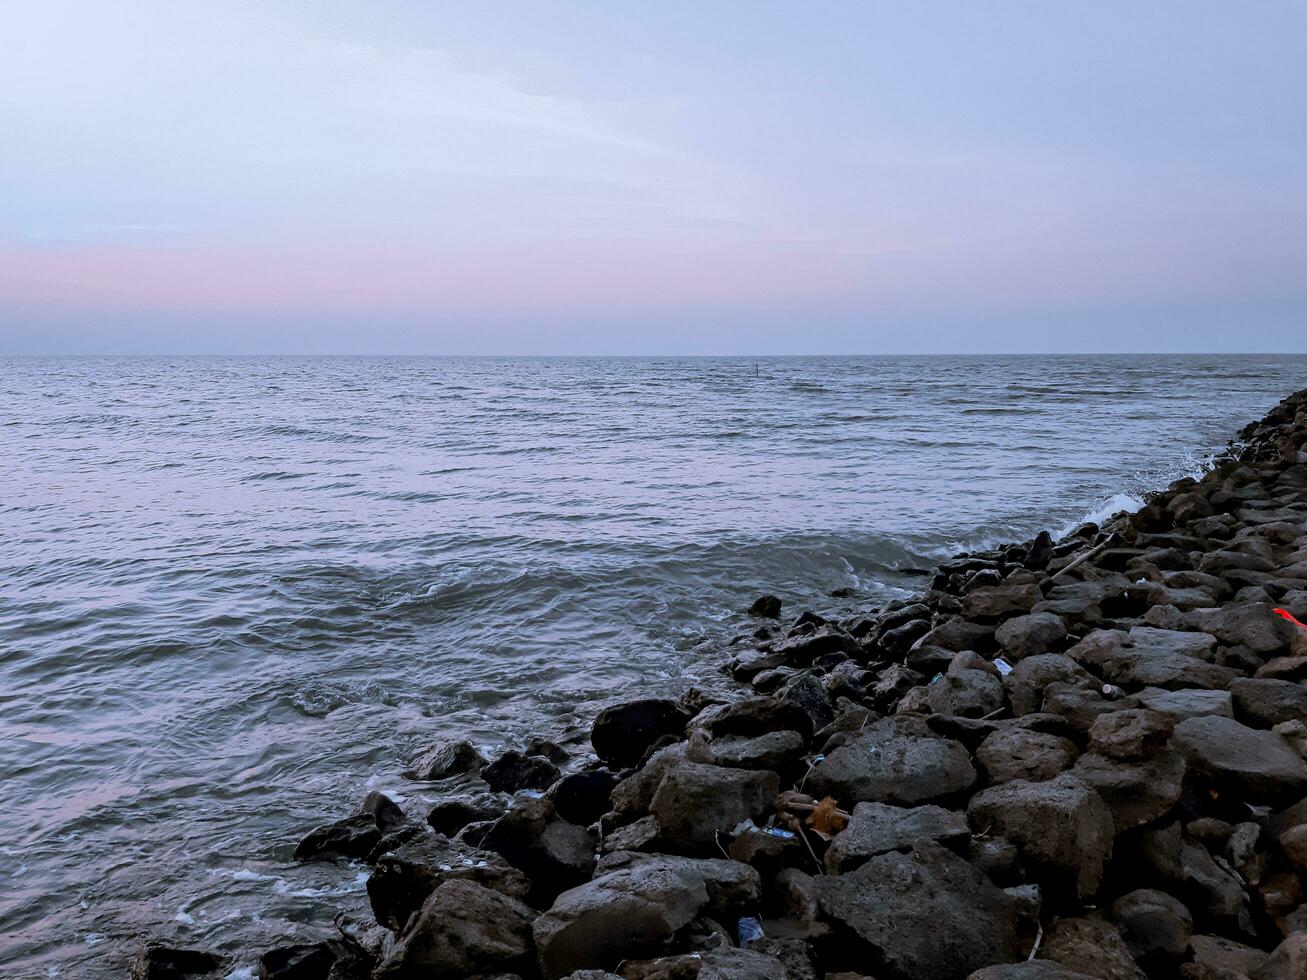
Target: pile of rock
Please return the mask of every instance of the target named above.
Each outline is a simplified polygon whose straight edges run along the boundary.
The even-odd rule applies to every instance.
[[[338,941],[269,952],[261,976],[288,978],[630,978],[962,980],[1182,977],[1186,980],[1304,980],[1307,969],[1307,632],[1276,610],[1307,620],[1307,390],[1283,401],[1201,480],[1180,480],[1141,509],[1053,542],[1051,536],[946,561],[923,595],[841,623],[806,612],[788,627],[759,627],[725,668],[744,688],[736,701],[642,699],[602,710],[592,728],[593,757],[573,759],[547,742],[487,762],[464,743],[438,747],[414,766],[423,779],[479,770],[493,791],[449,800],[431,810],[428,826],[409,820],[388,800],[371,797],[358,814],[315,832],[300,845],[300,858],[348,857],[373,864],[368,890],[378,927],[347,929]],[[750,612],[777,620],[781,602],[765,596]]]

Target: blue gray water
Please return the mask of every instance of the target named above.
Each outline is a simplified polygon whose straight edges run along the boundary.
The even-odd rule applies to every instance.
[[[330,931],[330,909],[362,904],[360,868],[295,867],[289,853],[302,831],[347,812],[370,787],[399,793],[416,812],[432,792],[397,775],[415,747],[444,735],[468,735],[492,750],[534,733],[577,739],[597,704],[609,697],[715,683],[723,645],[743,627],[740,612],[762,590],[781,594],[789,609],[862,610],[922,583],[905,573],[964,547],[1017,538],[1130,505],[1137,492],[1194,470],[1238,428],[1307,382],[1304,356],[679,359],[131,358],[0,359],[0,765],[7,805],[0,814],[0,976],[116,977],[138,937],[149,933],[232,952],[244,978],[261,945]]]

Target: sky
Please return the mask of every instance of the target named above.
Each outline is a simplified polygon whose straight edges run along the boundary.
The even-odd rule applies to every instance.
[[[433,3],[428,0],[14,0],[0,5],[0,353],[826,353],[1307,350],[1307,0],[1271,2],[934,2],[555,2]]]

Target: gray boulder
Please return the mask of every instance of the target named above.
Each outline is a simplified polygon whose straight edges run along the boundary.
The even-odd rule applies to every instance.
[[[834,838],[825,855],[825,865],[830,874],[839,874],[852,869],[874,856],[891,851],[910,849],[915,841],[923,838],[947,845],[955,846],[963,843],[971,836],[965,814],[933,805],[911,808],[902,808],[874,802],[863,802],[856,805],[846,828]]]
[[[1287,680],[1240,678],[1231,683],[1230,690],[1235,718],[1246,725],[1258,728],[1272,728],[1282,722],[1307,718],[1307,686]]]
[[[831,752],[810,772],[806,782],[807,791],[818,797],[833,796],[847,807],[862,801],[884,802],[904,806],[912,806],[949,797],[970,788],[975,783],[976,773],[966,749],[959,743],[946,739],[899,733],[893,726],[878,723],[866,733],[853,739]]]
[[[1186,769],[1184,758],[1178,752],[1163,750],[1142,759],[1120,759],[1093,752],[1081,755],[1070,772],[1094,789],[1109,807],[1117,834],[1154,822],[1169,813],[1181,797]]]
[[[1041,710],[1046,687],[1052,683],[1059,682],[1095,690],[1099,683],[1085,668],[1068,657],[1057,654],[1036,654],[1018,662],[1003,681],[1013,713],[1018,716]]]
[[[1003,685],[999,678],[986,671],[971,668],[951,669],[928,685],[926,700],[931,710],[937,714],[979,718],[993,713],[1004,707],[1005,699]]]
[[[1106,803],[1088,784],[1066,772],[1049,781],[1037,782],[1018,780],[985,789],[973,797],[966,812],[973,831],[1002,836],[1015,843],[1026,863],[1040,874],[1040,882],[1083,901],[1095,895],[1102,881],[1106,863],[1111,856],[1115,830],[1112,813]]]
[[[995,638],[1009,660],[1015,663],[1032,656],[1052,652],[1061,646],[1067,637],[1067,629],[1061,617],[1051,612],[1035,612],[1010,619],[999,626],[995,633]]]
[[[992,785],[1019,779],[1035,782],[1050,779],[1073,766],[1078,753],[1075,744],[1065,738],[1046,733],[1008,725],[986,737],[977,748],[975,757],[984,781]]]
[[[1151,976],[1171,973],[1186,957],[1193,928],[1193,917],[1183,903],[1167,893],[1153,889],[1139,889],[1118,898],[1111,906],[1110,915],[1136,962]]]
[[[717,850],[719,833],[730,833],[740,823],[749,819],[760,821],[773,810],[779,791],[779,779],[775,772],[738,769],[690,763],[669,768],[651,800],[650,811],[657,822],[660,839],[672,849],[688,852]]]
[[[1307,789],[1307,764],[1279,734],[1249,728],[1232,719],[1210,716],[1186,719],[1177,726],[1170,743],[1186,758],[1191,770],[1203,777],[1214,788],[1250,803],[1273,804],[1301,796]]]
[[[486,760],[472,744],[464,740],[456,740],[437,744],[420,753],[403,773],[406,777],[417,780],[436,780],[476,772],[486,764]]]
[[[874,856],[852,872],[822,878],[818,883],[819,914],[832,927],[851,955],[873,964],[877,980],[960,979],[978,968],[1016,958],[1016,914],[1013,900],[994,885],[976,868],[939,844],[922,839],[908,853],[890,852]]]

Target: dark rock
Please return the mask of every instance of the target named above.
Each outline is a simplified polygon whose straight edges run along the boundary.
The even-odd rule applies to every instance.
[[[1067,629],[1061,617],[1051,612],[1034,612],[1008,619],[995,631],[995,638],[1009,660],[1015,663],[1032,656],[1056,651],[1067,638]]]
[[[1076,762],[1072,774],[1091,786],[1103,799],[1111,810],[1117,834],[1157,821],[1168,814],[1181,798],[1186,767],[1183,757],[1175,751],[1163,750],[1143,759],[1119,759],[1092,752],[1084,754]]]
[[[864,802],[856,804],[847,828],[835,836],[825,855],[825,865],[830,874],[839,874],[852,869],[874,856],[891,851],[910,849],[916,840],[924,838],[955,848],[965,842],[971,836],[965,814],[931,805],[913,808],[894,807],[879,803]]]
[[[367,882],[368,895],[375,918],[379,924],[397,933],[402,932],[410,917],[420,908],[427,897],[446,881],[458,879],[471,881],[515,898],[524,899],[530,891],[530,882],[522,872],[512,866],[499,854],[480,850],[437,834],[429,834],[381,857]]]
[[[1205,935],[1194,935],[1189,938],[1194,963],[1214,971],[1226,971],[1238,975],[1249,976],[1266,961],[1268,953],[1224,937]]]
[[[974,972],[968,975],[967,980],[1096,980],[1096,975],[1082,973],[1047,960],[1028,960],[1016,963],[995,965]]]
[[[1215,636],[1225,644],[1245,646],[1263,656],[1286,651],[1293,637],[1295,628],[1288,621],[1275,614],[1271,606],[1265,603],[1252,603],[1241,605],[1228,605],[1214,610],[1196,610],[1190,616],[1196,627]]]
[[[729,833],[739,824],[748,819],[760,821],[773,810],[779,790],[779,780],[774,772],[763,772],[688,763],[668,769],[651,801],[650,811],[657,821],[660,838],[674,849],[690,852],[716,850],[718,833]]]
[[[895,658],[903,657],[912,647],[915,642],[931,630],[931,625],[928,619],[915,619],[906,622],[881,634],[879,638],[879,647],[889,656]]]
[[[427,822],[438,833],[448,836],[452,836],[469,824],[474,822],[492,820],[501,815],[505,808],[499,797],[486,793],[457,797],[437,801],[428,813]]]
[[[909,806],[947,798],[970,788],[975,783],[976,773],[966,749],[956,742],[944,739],[901,734],[893,727],[881,722],[827,755],[809,774],[806,781],[807,791],[819,797],[832,796],[847,806],[864,801],[881,802]]]
[[[812,672],[804,672],[788,682],[781,690],[777,697],[783,702],[794,705],[808,715],[812,726],[807,737],[811,737],[811,732],[823,728],[834,720],[835,714],[831,699],[826,689]]]
[[[533,882],[531,897],[533,903],[588,879],[593,871],[597,837],[591,830],[558,818],[552,801],[542,799],[519,799],[513,808],[496,822],[481,842],[482,849],[498,852],[512,865],[525,873]]]
[[[169,946],[158,942],[151,942],[139,950],[130,967],[131,980],[183,980],[190,977],[202,977],[213,973],[222,967],[223,961],[215,954],[201,950]]]
[[[802,756],[805,744],[802,736],[793,731],[777,731],[750,738],[741,736],[727,735],[708,741],[698,736],[692,736],[688,744],[686,756],[689,761],[725,767],[783,772],[792,769]]]
[[[721,945],[702,952],[665,957],[654,960],[625,962],[621,968],[621,977],[625,980],[732,980],[798,980],[791,976],[781,961],[754,948],[741,949],[728,945]]]
[[[1129,949],[1114,926],[1098,917],[1084,916],[1057,919],[1046,933],[1038,955],[1042,959],[1053,961],[1067,968],[1088,974],[1098,980],[1149,980],[1135,963]]]
[[[1217,716],[1233,718],[1232,698],[1227,690],[1187,690],[1169,691],[1158,688],[1146,688],[1134,697],[1142,706],[1170,716],[1176,723],[1190,717]]]
[[[326,980],[340,959],[349,954],[343,944],[331,940],[312,944],[298,944],[275,948],[263,954],[259,960],[259,980]]]
[[[1300,980],[1307,975],[1307,931],[1300,931],[1289,936],[1274,949],[1264,963],[1252,973],[1249,980]]]
[[[1016,664],[1003,682],[1013,714],[1018,716],[1040,710],[1046,687],[1052,683],[1060,682],[1087,689],[1097,689],[1098,681],[1081,666],[1066,656],[1055,654],[1042,654],[1029,657]]]
[[[1040,531],[1031,543],[1026,553],[1025,562],[1026,567],[1035,570],[1043,570],[1053,555],[1054,543],[1048,531]]]
[[[1232,719],[1210,716],[1185,719],[1177,726],[1170,742],[1187,760],[1192,771],[1204,777],[1213,788],[1249,802],[1272,804],[1300,796],[1307,791],[1307,764],[1280,735],[1245,727]]]
[[[611,855],[614,867],[602,869],[594,880],[560,894],[550,909],[536,919],[532,928],[540,971],[547,980],[555,980],[582,969],[614,969],[623,960],[656,956],[668,950],[675,936],[704,911],[727,911],[756,902],[761,894],[757,872],[737,862],[654,857],[632,860],[630,855]]]
[[[544,790],[554,783],[560,776],[559,768],[543,756],[528,756],[510,749],[493,762],[483,767],[480,774],[494,792],[514,792],[525,789]]]
[[[563,747],[554,741],[538,736],[529,738],[524,748],[523,754],[529,756],[542,756],[557,765],[561,766],[570,759],[570,753]]]
[[[998,711],[1006,704],[1003,683],[995,676],[983,670],[965,668],[957,670],[950,669],[948,673],[932,681],[927,690],[927,702],[934,713],[975,718],[980,718]]]
[[[625,816],[644,814],[648,812],[654,794],[668,769],[687,761],[688,744],[683,741],[656,751],[643,766],[614,787],[610,799],[614,811]]]
[[[714,738],[726,735],[753,737],[781,730],[797,731],[806,739],[811,738],[814,730],[812,718],[805,709],[794,703],[774,696],[746,698],[714,709],[712,715],[703,724]]]
[[[1190,688],[1207,689],[1225,689],[1237,675],[1233,670],[1205,662],[1184,654],[1162,651],[1127,649],[1109,658],[1101,666],[1104,678],[1112,683],[1128,688],[1157,687],[1170,690]]]
[[[1138,759],[1163,749],[1174,729],[1174,721],[1168,714],[1148,709],[1127,709],[1099,715],[1089,729],[1089,751],[1117,759]]]
[[[762,618],[779,618],[782,607],[782,599],[773,595],[762,595],[752,604],[748,611],[749,615]]]
[[[1017,845],[1026,863],[1040,872],[1048,885],[1082,900],[1095,895],[1102,881],[1106,862],[1111,857],[1114,832],[1113,814],[1099,795],[1087,784],[1066,772],[1051,780],[1038,783],[1018,780],[983,790],[972,798],[967,811],[969,823],[976,831],[1002,835]]]
[[[994,646],[994,627],[970,621],[960,616],[952,616],[933,628],[916,641],[913,648],[936,647],[955,652],[966,650],[988,650]],[[915,664],[909,663],[915,669],[919,669]]]
[[[962,615],[969,620],[995,620],[1030,612],[1034,605],[1043,600],[1043,595],[1037,584],[1017,585],[1004,584],[977,589],[967,594],[963,602]]]
[[[422,752],[402,774],[409,778],[419,780],[436,780],[478,771],[487,761],[471,743],[463,740],[458,740],[438,744]]]
[[[626,767],[639,763],[653,743],[663,736],[681,737],[684,733],[689,717],[678,702],[668,699],[642,699],[606,708],[599,712],[592,727],[591,743],[599,758],[610,765]]]
[[[573,824],[587,825],[599,819],[609,808],[610,795],[617,782],[616,777],[606,769],[593,769],[567,775],[552,786],[546,795],[553,803],[559,817]]]
[[[1282,722],[1307,718],[1307,687],[1287,680],[1240,678],[1232,682],[1229,689],[1232,697],[1235,718],[1246,725],[1259,728],[1271,728]]]
[[[653,816],[645,816],[629,824],[609,830],[605,833],[601,842],[601,852],[608,853],[619,851],[644,851],[657,849],[659,843],[658,824]]]
[[[528,963],[531,950],[531,926],[535,913],[519,900],[467,880],[451,880],[443,883],[426,899],[417,915],[375,973],[376,980],[406,980],[417,977],[433,980],[459,980],[475,975],[514,972]]]
[[[891,852],[874,856],[850,873],[822,878],[818,883],[820,913],[841,938],[846,961],[836,966],[869,965],[879,980],[916,980],[920,978],[960,978],[986,965],[1017,957],[1015,911],[1013,901],[966,861],[932,841],[922,839],[907,853]]]
[[[382,840],[383,836],[396,830],[404,824],[405,818],[398,805],[382,794],[374,791],[368,794],[359,810],[355,815],[315,829],[303,838],[294,852],[294,858],[299,861],[326,860],[341,858],[361,860],[368,857]]]
[[[1065,738],[1017,727],[1005,727],[988,736],[976,750],[976,760],[983,779],[991,785],[1020,779],[1036,782],[1051,779],[1072,766],[1078,753],[1075,744]]]
[[[1194,923],[1188,909],[1177,899],[1156,889],[1140,889],[1122,896],[1112,903],[1110,914],[1122,938],[1137,962],[1150,976],[1171,973],[1186,956]]]
[[[772,645],[774,650],[785,654],[789,663],[799,665],[809,665],[819,658],[829,654],[842,653],[852,656],[860,653],[861,649],[856,639],[839,628],[824,623],[811,632],[800,632]]]

